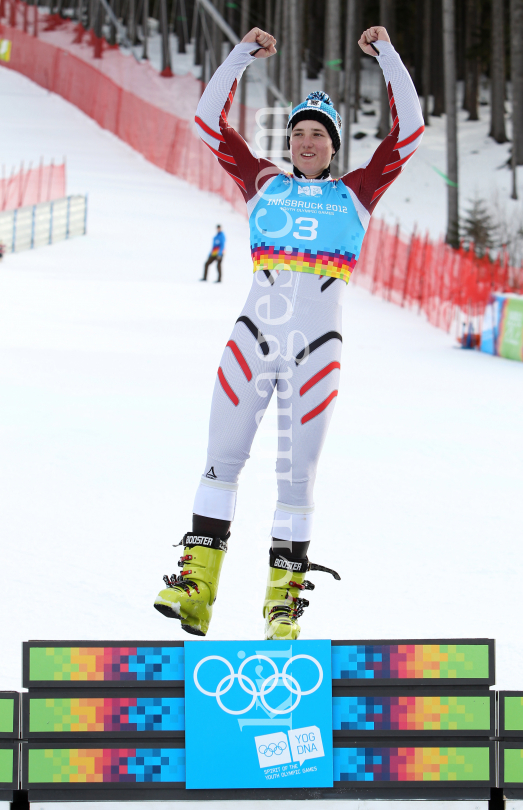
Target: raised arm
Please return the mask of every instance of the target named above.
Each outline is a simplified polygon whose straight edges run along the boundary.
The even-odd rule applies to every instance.
[[[368,218],[382,195],[401,172],[418,147],[424,130],[424,125],[421,108],[415,88],[408,72],[391,43],[384,28],[377,26],[363,33],[359,43],[361,49],[378,59],[387,87],[392,118],[392,126],[391,131],[378,147],[370,160],[365,164],[342,178],[345,185],[353,191],[363,209],[359,214],[363,219]]]
[[[247,203],[252,200],[270,178],[280,173],[279,169],[268,160],[258,158],[243,139],[229,124],[227,118],[239,81],[246,67],[252,63],[254,59],[275,54],[274,37],[258,29],[252,29],[242,42],[236,45],[222,65],[218,68],[204,91],[197,108],[195,119],[201,138],[212,151],[220,164],[234,180],[240,189]]]

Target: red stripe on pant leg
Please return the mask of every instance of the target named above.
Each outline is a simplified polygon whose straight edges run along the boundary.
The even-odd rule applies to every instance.
[[[300,390],[300,396],[303,396],[311,388],[318,382],[326,376],[335,369],[340,369],[341,367],[339,362],[332,362],[312,377],[311,377],[309,381],[304,384]]]
[[[302,417],[301,421],[302,425],[311,420],[325,410],[330,403],[338,394],[337,389],[329,395],[330,396],[314,409]]]
[[[231,348],[235,357],[239,364],[248,381],[252,380],[252,374],[250,369],[241,351],[237,345],[234,341],[230,340],[226,345]]]
[[[223,389],[235,406],[239,405],[239,400],[237,396],[228,383],[222,371],[221,367],[219,367],[218,372],[218,376]]]

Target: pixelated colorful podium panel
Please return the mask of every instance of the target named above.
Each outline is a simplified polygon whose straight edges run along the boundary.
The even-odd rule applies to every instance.
[[[0,735],[3,737],[10,736],[16,736],[18,733],[18,695],[10,693],[0,694]]]
[[[126,734],[130,732],[172,732],[183,731],[185,727],[184,699],[180,697],[149,696],[133,697],[95,697],[37,698],[29,696],[29,733],[49,734],[72,733],[117,733]]]
[[[57,783],[75,785],[82,783],[120,784],[139,783],[178,783],[185,782],[185,749],[181,748],[141,748],[50,748],[28,749],[28,774],[27,785]]]
[[[523,693],[512,693],[508,694],[501,692],[500,695],[501,710],[500,715],[500,734],[502,737],[505,732],[520,732],[523,737]]]
[[[0,747],[0,786],[4,787],[13,785],[15,776],[15,752],[13,747]]]
[[[184,681],[184,651],[182,646],[128,646],[106,646],[92,647],[80,646],[60,647],[28,646],[29,656],[28,677],[23,686],[34,686],[39,684],[88,683],[92,685],[107,684],[154,683],[176,681]]]
[[[334,749],[334,782],[394,783],[409,782],[488,782],[490,778],[490,747],[423,747],[355,747]]]
[[[332,645],[332,676],[334,680],[341,679],[371,681],[402,681],[411,680],[420,681],[439,680],[483,682],[493,679],[489,664],[489,644],[415,643],[377,644],[372,643]]]
[[[503,774],[502,784],[506,785],[508,783],[523,786],[523,748],[503,747],[499,755],[502,757],[502,776]]]
[[[434,731],[483,731],[487,734],[491,728],[491,697],[487,695],[483,696],[381,696],[360,695],[333,697],[333,730],[372,731],[403,731],[407,732]]]

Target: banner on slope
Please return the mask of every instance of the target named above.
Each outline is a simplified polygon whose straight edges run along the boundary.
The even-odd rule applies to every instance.
[[[494,294],[487,307],[483,321],[480,347],[481,351],[510,359],[523,361],[523,296],[512,294]]]
[[[303,641],[247,641],[185,642],[186,789],[333,787],[331,644],[329,640]]]

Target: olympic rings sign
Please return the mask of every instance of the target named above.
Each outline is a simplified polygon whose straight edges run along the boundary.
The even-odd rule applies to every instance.
[[[258,749],[259,753],[269,758],[274,755],[278,756],[282,754],[287,748],[286,742],[281,741],[279,744],[271,743],[268,745],[260,745]]]
[[[273,660],[267,656],[261,654],[247,657],[241,664],[237,673],[235,673],[233,667],[229,661],[221,656],[211,655],[200,660],[194,670],[193,677],[195,685],[200,692],[210,697],[215,697],[218,704],[223,711],[231,715],[242,715],[251,710],[259,697],[265,709],[274,715],[287,714],[295,710],[304,696],[312,694],[318,690],[323,680],[323,670],[319,662],[312,656],[305,654],[294,655],[286,662],[281,673]],[[217,686],[216,691],[212,692],[204,689],[198,681],[198,673],[202,665],[211,660],[221,661],[229,668],[229,674],[222,678]],[[312,661],[318,669],[318,680],[312,688],[307,690],[302,690],[295,677],[289,674],[287,670],[292,663],[299,659],[306,659]],[[253,660],[258,661],[263,660],[268,662],[274,670],[262,683],[259,692],[252,679],[243,674],[243,670],[248,663]],[[277,686],[281,679],[291,695],[296,695],[296,699],[290,708],[282,709],[275,709],[268,704],[266,698]],[[242,689],[251,699],[247,707],[240,710],[229,709],[222,703],[222,698],[232,687],[236,679]]]

